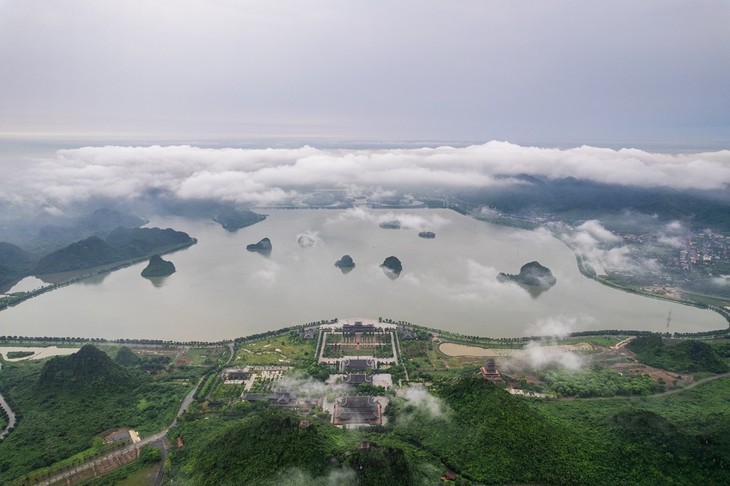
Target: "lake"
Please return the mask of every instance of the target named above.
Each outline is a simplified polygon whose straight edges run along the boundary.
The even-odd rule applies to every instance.
[[[415,209],[386,211],[356,208],[349,210],[267,210],[267,220],[231,233],[212,221],[170,217],[152,217],[149,226],[172,227],[199,239],[196,245],[163,257],[176,265],[177,273],[154,282],[139,276],[145,262],[49,292],[0,313],[0,334],[8,335],[162,339],[167,340],[222,340],[333,317],[385,317],[478,336],[513,337],[556,331],[612,329],[694,332],[728,327],[724,318],[713,312],[623,292],[602,285],[580,274],[572,251],[545,231],[528,231],[481,222],[448,210]],[[518,273],[522,264],[535,260],[551,269],[557,280],[557,285],[536,297],[514,283],[499,283],[495,277],[499,272]],[[379,266],[391,254],[402,260],[403,272],[397,279],[390,279]],[[265,237],[270,237],[274,249],[268,257],[245,250],[246,245]],[[345,253],[351,255],[357,266],[346,275],[333,265]],[[397,219],[409,229],[381,229],[378,223]],[[418,230],[434,230],[436,239],[418,238]],[[18,285],[34,287],[38,281],[30,280]],[[671,310],[671,326],[667,330],[667,316]]]

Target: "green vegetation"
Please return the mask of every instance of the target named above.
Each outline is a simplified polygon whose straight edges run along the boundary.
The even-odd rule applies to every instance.
[[[165,477],[175,484],[358,484],[435,484],[446,471],[463,484],[727,484],[730,480],[730,380],[704,371],[694,376],[715,379],[690,389],[658,395],[665,385],[636,370],[644,367],[634,362],[627,376],[597,365],[576,373],[551,368],[525,377],[523,388],[547,390],[575,399],[526,399],[482,379],[475,362],[445,358],[426,331],[417,329],[400,341],[410,378],[429,382],[429,388],[413,388],[397,395],[366,383],[349,393],[387,395],[386,425],[344,430],[329,424],[330,414],[319,405],[296,412],[274,407],[265,401],[250,403],[238,400],[244,385],[221,385],[218,371],[228,355],[226,347],[105,346],[106,353],[87,345],[74,355],[35,362],[4,363],[0,376],[0,389],[20,416],[19,425],[0,446],[0,483],[24,484],[103,452],[112,446],[101,444],[100,433],[116,427],[133,427],[144,435],[161,430],[171,422],[182,395],[202,376],[206,376],[192,406],[168,435],[172,448],[164,465]],[[313,340],[303,340],[297,330],[291,329],[256,339],[241,340],[235,364],[286,365],[322,380],[332,371],[315,360]],[[659,348],[682,349],[682,344],[700,343],[679,357],[706,369],[713,353],[722,365],[730,352],[727,339],[665,343],[647,335],[637,339],[640,350]],[[139,460],[89,484],[131,484],[158,470],[161,455],[151,449]],[[605,350],[594,352],[594,362],[606,365],[622,355]],[[272,391],[274,380],[260,379],[252,392]],[[591,336],[575,336],[578,341],[598,342]],[[320,384],[304,383],[305,389],[321,388]],[[604,337],[608,346],[621,336]],[[398,368],[392,378],[404,379]]]
[[[120,228],[114,230],[103,239],[97,236],[92,236],[51,253],[41,258],[33,271],[38,274],[45,274],[76,270],[114,263],[126,260],[142,258],[174,248],[189,245],[195,242],[188,234],[170,229],[150,228]]]
[[[123,366],[133,366],[139,364],[141,360],[131,349],[125,346],[119,348],[116,354],[115,361],[119,364]]]
[[[220,414],[193,413],[170,433],[173,439],[181,435],[186,446],[171,453],[172,480],[200,484],[322,484],[336,476],[348,484],[435,484],[446,469],[456,472],[457,480],[486,484],[536,483],[541,484],[725,484],[730,478],[730,405],[730,379],[719,380],[674,395],[598,400],[529,400],[512,395],[470,373],[435,382],[428,399],[425,389],[420,392],[421,400],[392,397],[389,409],[390,425],[357,430],[338,429],[312,415],[304,417],[267,407],[263,404],[224,407]],[[370,447],[356,447],[366,437]]]
[[[670,395],[641,397],[626,399],[584,400],[554,400],[533,402],[535,407],[576,434],[585,437],[585,445],[597,467],[605,472],[596,484],[727,484],[730,478],[730,380],[726,378],[707,383],[692,389]]]
[[[611,370],[595,366],[590,369],[579,371],[551,370],[540,373],[540,378],[547,384],[547,389],[562,396],[591,397],[595,396],[610,397],[616,395],[646,395],[663,390],[663,386],[658,384],[648,375],[640,376],[623,376]]]
[[[237,209],[230,207],[223,207],[218,210],[213,219],[220,224],[225,229],[232,232],[264,220],[267,217],[249,210],[241,209]]]
[[[708,371],[716,373],[724,373],[730,369],[711,345],[701,341],[695,340],[669,341],[669,344],[664,341],[660,335],[652,335],[637,338],[626,346],[636,354],[639,361],[648,365],[673,371],[687,373],[702,371]]]
[[[5,356],[9,359],[16,359],[23,358],[34,355],[36,353],[32,351],[8,351]]]
[[[46,474],[50,465],[54,470],[100,452],[104,448],[94,440],[97,435],[114,427],[132,427],[143,435],[157,432],[172,422],[181,401],[196,377],[200,375],[200,370],[184,368],[153,376],[143,371],[141,367],[122,367],[94,346],[87,345],[73,355],[52,358],[46,361],[23,361],[15,363],[4,363],[0,372],[0,391],[10,402],[18,417],[18,423],[14,431],[0,443],[0,483],[34,472],[33,477]],[[84,450],[88,451],[83,456],[71,457]]]
[[[156,277],[164,277],[173,274],[176,270],[174,265],[172,262],[164,260],[158,255],[153,255],[150,259],[148,264],[141,273],[142,276],[147,278]]]
[[[21,278],[29,272],[33,264],[33,259],[31,255],[18,246],[5,242],[0,242],[0,288],[13,283]]]
[[[205,438],[199,451],[193,455],[187,467],[195,484],[223,485],[228,484],[250,484],[272,476],[272,472],[293,468],[298,468],[312,475],[318,476],[324,474],[335,446],[328,434],[339,433],[334,427],[323,424],[317,424],[304,428],[299,427],[300,420],[283,412],[272,410],[265,410],[260,413],[228,425]]]
[[[390,405],[394,410],[396,435],[439,458],[444,464],[466,478],[476,482],[494,484],[521,483],[573,484],[586,482],[595,474],[583,450],[581,437],[567,432],[561,426],[535,410],[526,402],[479,378],[465,376],[459,379],[439,382],[433,392],[443,399],[448,411],[436,415],[424,407],[415,407],[402,402]]]
[[[144,484],[150,484],[148,477],[155,475],[158,470],[161,457],[159,449],[147,446],[141,450],[139,459],[111,472],[92,480],[83,482],[82,486],[138,486]]]
[[[231,365],[279,365],[290,366],[295,364],[306,366],[314,359],[315,345],[314,341],[302,339],[295,330],[290,332],[255,341],[243,342],[238,349],[236,357]]]

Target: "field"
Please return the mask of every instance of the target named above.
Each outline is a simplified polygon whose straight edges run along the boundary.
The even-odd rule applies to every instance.
[[[260,340],[243,342],[237,350],[235,360],[230,364],[234,366],[249,365],[280,365],[307,364],[314,359],[315,341],[301,339],[296,333],[289,333]]]

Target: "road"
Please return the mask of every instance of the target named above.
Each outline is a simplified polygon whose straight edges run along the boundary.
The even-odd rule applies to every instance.
[[[0,441],[4,439],[5,436],[9,433],[10,429],[14,427],[16,423],[16,417],[14,413],[2,395],[0,393],[0,408],[4,409],[8,416],[8,423],[4,430],[0,434]]]
[[[153,435],[145,438],[135,444],[131,444],[101,456],[91,461],[88,461],[74,468],[55,475],[37,484],[43,486],[47,486],[64,480],[78,473],[100,465],[105,462],[109,461],[134,449],[140,449],[145,446],[159,441],[163,441],[170,429],[176,425],[179,417],[187,410],[194,399],[195,394],[205,378],[205,375],[197,383],[189,393],[184,398],[174,420],[168,427]]]

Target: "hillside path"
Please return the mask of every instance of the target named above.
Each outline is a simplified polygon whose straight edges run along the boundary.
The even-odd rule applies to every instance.
[[[189,393],[184,398],[173,422],[167,427],[159,432],[140,441],[126,446],[108,453],[68,470],[54,475],[36,484],[42,486],[48,486],[62,482],[79,473],[112,461],[116,458],[130,452],[135,449],[138,450],[147,445],[164,440],[170,429],[176,425],[179,417],[188,409],[194,398],[196,392],[203,382],[204,376],[197,383]]]

